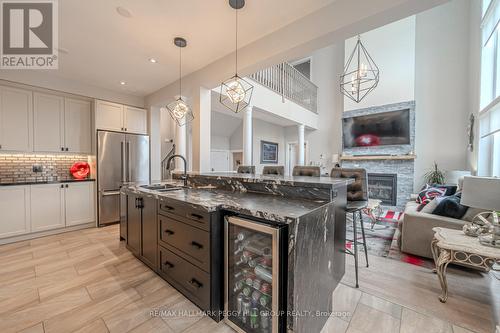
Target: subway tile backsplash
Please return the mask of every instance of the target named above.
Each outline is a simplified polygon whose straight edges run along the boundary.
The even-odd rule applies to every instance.
[[[69,171],[71,166],[76,162],[89,162],[89,156],[85,155],[59,155],[25,154],[0,154],[0,183],[16,183],[46,181],[67,180],[73,178]],[[33,166],[41,166],[42,172],[33,172]]]

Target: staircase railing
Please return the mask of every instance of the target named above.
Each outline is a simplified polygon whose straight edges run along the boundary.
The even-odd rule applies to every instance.
[[[162,180],[164,180],[168,179],[170,175],[170,171],[169,167],[170,167],[167,163],[168,158],[175,154],[175,144],[173,144],[171,149],[165,156],[162,160],[161,163],[161,172]]]
[[[253,80],[281,95],[282,97],[290,100],[315,113],[317,113],[317,93],[318,87],[294,67],[290,64],[285,62],[257,72],[249,76]]]

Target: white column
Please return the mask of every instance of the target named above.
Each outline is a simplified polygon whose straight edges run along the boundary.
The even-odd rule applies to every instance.
[[[303,165],[305,164],[305,160],[304,139],[304,133],[305,127],[303,124],[299,124],[301,125],[298,125],[298,159],[297,164],[299,165]]]
[[[200,86],[199,89],[195,89],[193,96],[193,103],[194,119],[192,123],[191,143],[192,165],[193,171],[207,172],[210,171],[211,128],[211,90]]]
[[[175,154],[182,155],[183,157],[187,158],[186,153],[186,125],[182,126],[178,126],[176,123],[175,136]],[[182,170],[182,172],[184,167],[183,162],[180,158],[176,158],[175,161],[175,169],[176,171],[181,170]]]
[[[253,107],[249,106],[243,111],[245,112],[243,120],[243,165],[252,165],[253,141],[253,136],[252,113]]]

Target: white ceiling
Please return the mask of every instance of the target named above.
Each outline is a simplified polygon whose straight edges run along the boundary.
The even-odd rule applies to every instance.
[[[184,36],[188,41],[188,47],[183,50],[183,75],[189,74],[234,51],[234,12],[229,6],[227,0],[105,0],[65,0],[59,2],[59,47],[69,52],[60,54],[59,70],[47,72],[48,77],[53,75],[100,87],[141,96],[147,95],[176,80],[178,76],[178,50],[172,43],[174,36]],[[245,8],[239,13],[239,46],[246,45],[284,26],[335,1],[333,0],[248,0]],[[133,14],[131,18],[120,16],[116,9],[120,6],[126,8]],[[159,63],[153,64],[147,60],[153,56]],[[126,81],[126,86],[120,86],[120,81]]]

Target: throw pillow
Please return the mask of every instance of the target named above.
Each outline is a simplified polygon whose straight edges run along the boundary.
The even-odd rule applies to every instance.
[[[422,205],[422,208],[434,198],[439,196],[443,196],[446,192],[446,188],[442,188],[428,187],[420,192],[417,197],[416,202]]]
[[[433,198],[429,203],[422,207],[423,208],[419,211],[422,213],[426,213],[431,214],[438,205],[439,201],[438,200],[439,198],[437,197],[435,198]]]
[[[441,216],[453,218],[457,219],[461,219],[465,214],[468,208],[468,207],[460,204],[461,194],[462,193],[458,193],[458,194],[441,198],[441,199],[436,208],[434,209],[433,214]]]
[[[446,189],[446,194],[445,192],[444,196],[449,196],[453,195],[457,192],[458,186],[456,185],[448,185],[434,184],[430,184],[427,186],[432,187],[439,188],[444,189],[442,188]]]

